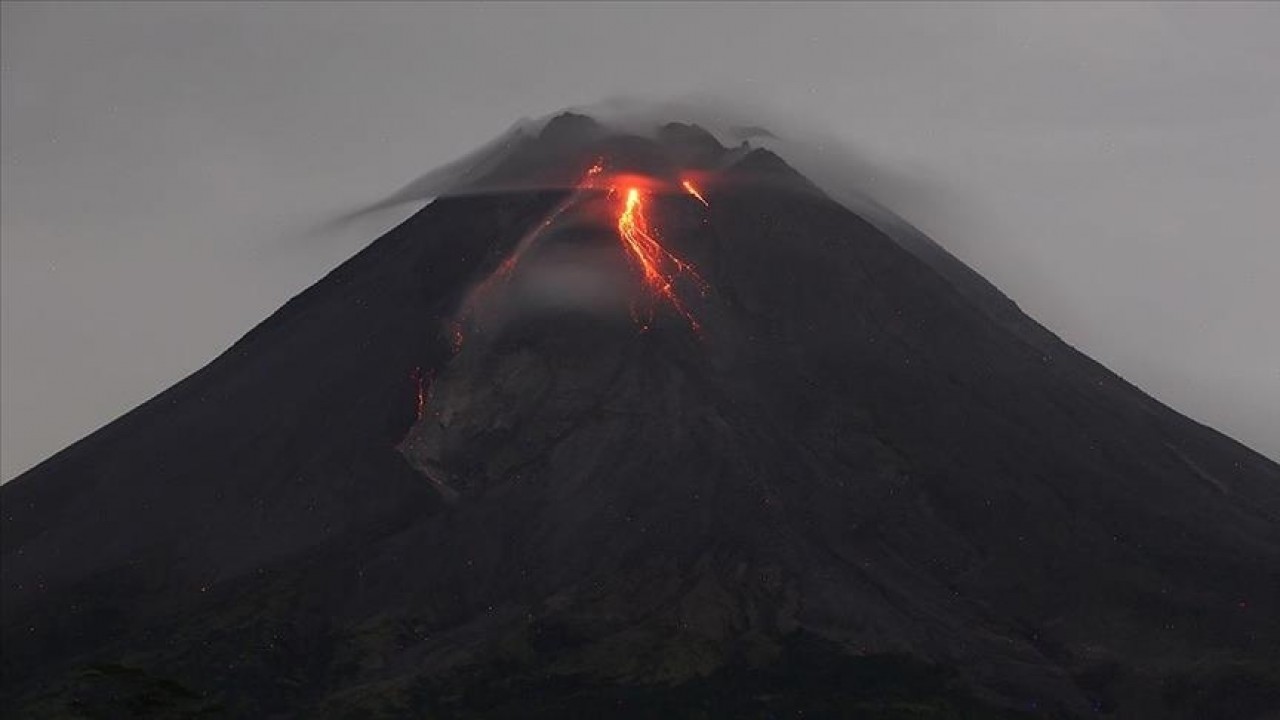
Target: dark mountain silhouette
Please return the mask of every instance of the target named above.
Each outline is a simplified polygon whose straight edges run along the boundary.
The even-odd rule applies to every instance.
[[[6,717],[1072,717],[1260,717],[1280,706],[1280,467],[1219,433],[1180,416],[1052,336],[985,281],[899,220],[868,221],[833,201],[767,150],[723,147],[700,127],[670,124],[648,138],[615,133],[584,116],[562,115],[538,130],[518,129],[478,154],[451,189],[282,308],[201,371],[3,487],[3,712]],[[634,177],[647,181],[643,208],[663,247],[655,282],[620,236],[625,190]],[[687,175],[706,202],[678,188]]]

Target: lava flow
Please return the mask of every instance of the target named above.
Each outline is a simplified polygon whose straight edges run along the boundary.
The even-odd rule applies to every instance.
[[[686,179],[681,182],[682,186],[689,194],[695,198],[705,206],[709,207],[709,204],[697,188],[691,181]]]
[[[416,390],[416,421],[421,421],[425,414],[427,399],[427,388],[429,380],[423,376],[420,368],[415,367],[410,374],[410,379],[414,382]]]
[[[509,281],[525,254],[561,214],[573,208],[590,208],[596,206],[582,203],[587,194],[602,193],[608,198],[617,200],[614,221],[619,238],[628,258],[639,269],[644,286],[656,296],[669,302],[697,333],[702,328],[678,294],[678,282],[690,283],[705,295],[708,288],[693,266],[675,255],[664,247],[651,223],[647,203],[652,193],[673,191],[672,185],[653,177],[607,172],[604,158],[598,158],[583,173],[571,194],[565,198],[535,227],[524,235],[495,271],[472,290],[464,302],[461,317],[473,315],[479,302],[488,295],[491,288]],[[691,180],[683,179],[678,186],[706,206],[708,202]],[[460,318],[453,325],[453,352],[458,353],[462,343]],[[648,315],[632,311],[637,320],[647,329]]]
[[[462,350],[465,338],[462,324],[458,321],[450,322],[450,347],[453,354],[456,355]]]
[[[626,189],[624,203],[617,217],[617,229],[624,246],[641,270],[644,284],[655,293],[669,301],[672,305],[686,320],[695,332],[700,331],[700,325],[678,296],[675,286],[677,277],[683,274],[695,281],[705,293],[705,285],[692,266],[669,252],[658,242],[646,216],[644,197],[639,188],[633,186]]]

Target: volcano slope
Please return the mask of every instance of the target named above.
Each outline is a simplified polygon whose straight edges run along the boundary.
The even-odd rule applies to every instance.
[[[461,717],[1260,717],[1280,705],[1280,467],[1170,410],[1060,341],[943,251],[915,252],[829,198],[767,150],[723,147],[696,126],[669,125],[650,137],[624,136],[581,116],[565,115],[508,141],[451,195],[436,200],[287,304],[204,369],[2,488],[4,716]],[[632,188],[654,247],[628,245],[624,217]]]

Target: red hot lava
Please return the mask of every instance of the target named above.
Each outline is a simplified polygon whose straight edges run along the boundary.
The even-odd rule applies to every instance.
[[[685,191],[695,198],[705,206],[709,208],[709,204],[691,180],[684,179],[681,184]]]
[[[429,379],[424,377],[420,367],[415,367],[410,374],[410,379],[414,383],[416,392],[416,421],[421,421],[425,414],[427,402]]]
[[[650,189],[666,190],[661,182],[645,176],[629,175],[603,176],[604,162],[601,157],[590,167],[579,184],[579,190],[607,189],[609,196],[618,198],[615,223],[620,241],[629,258],[640,272],[644,286],[656,296],[667,301],[688,323],[695,332],[701,331],[699,323],[678,295],[677,282],[681,277],[691,281],[701,293],[706,294],[707,286],[693,266],[666,249],[649,219],[647,204]],[[681,182],[682,188],[706,206],[707,202],[691,181],[686,179]],[[637,316],[637,320],[647,328],[647,320]]]
[[[660,243],[651,227],[646,213],[645,196],[637,186],[626,187],[622,205],[617,217],[618,234],[629,255],[640,270],[646,287],[656,295],[670,302],[673,308],[683,316],[695,332],[700,332],[700,325],[677,294],[676,282],[681,275],[691,279],[705,292],[705,285],[692,266],[670,252]]]
[[[613,201],[613,223],[626,255],[639,272],[645,288],[659,299],[668,302],[688,323],[695,332],[700,332],[700,325],[678,294],[681,283],[694,286],[705,296],[708,288],[693,266],[670,251],[663,245],[650,217],[649,199],[655,194],[683,190],[707,207],[708,202],[691,179],[681,179],[678,190],[670,184],[646,175],[607,173],[604,158],[598,158],[584,172],[572,195],[564,200],[535,228],[523,237],[511,255],[504,260],[495,272],[474,289],[464,304],[463,315],[470,314],[492,285],[508,281],[527,250],[560,214],[572,207],[582,207],[584,193],[603,193]],[[634,313],[638,322],[648,329],[648,313]],[[454,353],[460,349],[461,337],[455,324],[454,337]]]
[[[558,204],[542,222],[520,240],[515,249],[490,276],[474,288],[463,304],[463,311],[447,328],[453,354],[460,353],[464,341],[463,320],[474,312],[477,304],[493,284],[508,282],[526,251],[558,216],[581,201],[583,192],[604,192],[613,201],[614,222],[619,239],[627,257],[639,272],[645,288],[655,297],[670,304],[686,321],[695,333],[700,333],[701,326],[679,294],[679,284],[692,285],[704,296],[709,288],[693,266],[664,247],[650,219],[648,201],[654,194],[676,190],[670,185],[644,175],[606,174],[604,159],[599,157],[584,173],[573,194]],[[416,390],[416,422],[426,417],[431,378],[423,375],[420,368],[414,368],[410,376]],[[710,205],[692,180],[683,178],[678,186],[705,206]],[[652,314],[632,311],[636,320],[647,331]]]

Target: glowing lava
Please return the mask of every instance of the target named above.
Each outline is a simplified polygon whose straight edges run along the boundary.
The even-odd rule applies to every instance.
[[[416,391],[416,421],[421,421],[425,413],[427,401],[427,381],[424,377],[420,368],[415,367],[411,373],[410,378],[415,385]]]
[[[461,322],[455,321],[450,324],[450,344],[453,354],[458,354],[462,349],[464,342],[464,332]]]
[[[709,204],[692,182],[688,180],[683,180],[681,184],[683,188],[705,206],[709,207]]]
[[[494,286],[505,284],[510,280],[523,257],[560,215],[574,207],[585,213],[595,212],[596,205],[584,202],[588,195],[602,194],[618,201],[614,219],[619,238],[628,258],[639,270],[644,286],[655,296],[670,303],[696,333],[700,331],[700,325],[679,296],[678,286],[682,281],[686,288],[690,283],[704,296],[709,289],[692,265],[665,249],[651,223],[646,202],[652,194],[679,191],[671,184],[651,176],[609,172],[602,156],[587,167],[574,188],[542,221],[519,240],[515,248],[489,276],[472,289],[463,303],[462,310],[452,329],[452,349],[456,355],[462,346],[461,317],[475,317],[483,300]],[[678,186],[705,205],[710,206],[692,180],[684,179]],[[633,315],[647,330],[650,312],[636,312],[633,306]]]
[[[700,331],[700,325],[678,296],[675,285],[677,277],[684,275],[696,282],[701,290],[705,293],[705,285],[692,266],[669,252],[658,242],[646,216],[644,196],[638,187],[630,187],[626,189],[624,202],[617,219],[617,229],[624,246],[641,271],[644,283],[654,293],[670,302],[675,309],[685,318],[695,332]]]
[[[644,287],[656,298],[667,301],[685,320],[696,334],[701,332],[701,326],[679,295],[678,285],[693,286],[705,296],[709,288],[694,267],[665,248],[651,223],[647,205],[650,194],[678,192],[672,184],[644,175],[606,173],[604,158],[598,158],[583,174],[573,192],[559,202],[541,222],[521,237],[513,250],[488,277],[473,287],[463,301],[461,311],[444,329],[454,356],[461,352],[466,337],[477,325],[478,306],[494,285],[505,284],[510,280],[522,258],[559,216],[571,208],[586,208],[583,212],[595,212],[596,205],[582,202],[589,193],[606,200],[618,200],[616,212],[616,230],[627,257],[639,270]],[[423,420],[428,410],[432,379],[416,366],[409,375],[415,390],[415,426]],[[691,180],[680,181],[681,188],[706,206],[710,205]],[[647,331],[652,316],[651,307],[639,312],[633,304],[633,317]]]

